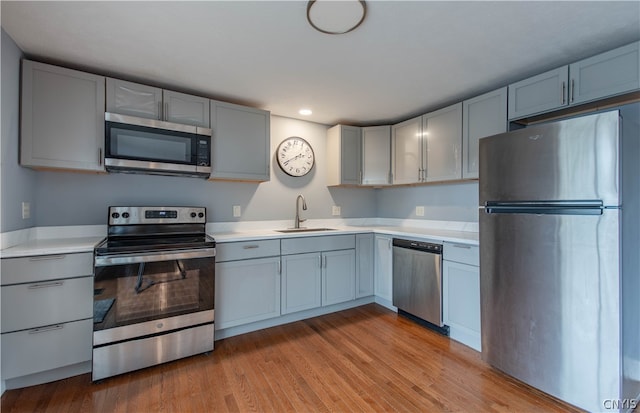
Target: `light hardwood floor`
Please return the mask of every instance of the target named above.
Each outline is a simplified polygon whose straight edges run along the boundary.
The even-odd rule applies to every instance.
[[[6,391],[1,400],[1,413],[18,412],[328,412],[373,411],[426,412],[562,412],[579,411],[491,368],[481,360],[480,354],[469,348],[430,331],[376,304],[371,304],[357,308],[218,341],[214,353],[201,355],[107,379],[97,384],[91,384],[89,374],[30,388]]]

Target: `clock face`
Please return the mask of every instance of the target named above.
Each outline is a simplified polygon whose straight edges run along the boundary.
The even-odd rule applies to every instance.
[[[280,168],[289,175],[297,177],[306,175],[314,166],[315,159],[313,150],[307,141],[299,137],[289,137],[282,142],[278,147],[276,155]]]

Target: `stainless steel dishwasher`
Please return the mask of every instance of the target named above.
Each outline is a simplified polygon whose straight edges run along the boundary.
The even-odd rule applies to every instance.
[[[443,324],[442,313],[442,245],[419,241],[415,241],[393,238],[393,305],[397,307],[399,313],[443,334],[448,335],[450,329]]]

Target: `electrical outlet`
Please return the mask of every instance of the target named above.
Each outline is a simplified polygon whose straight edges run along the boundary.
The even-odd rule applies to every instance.
[[[425,211],[424,206],[416,206],[416,208],[415,212],[416,216],[423,216],[425,215]]]
[[[234,205],[233,208],[233,217],[241,217],[241,206],[239,205]]]
[[[21,207],[22,205],[22,219],[29,219],[30,217],[30,202],[22,202]]]
[[[335,216],[340,216],[341,214],[341,207],[339,206],[334,206],[336,205],[332,206],[332,215]]]

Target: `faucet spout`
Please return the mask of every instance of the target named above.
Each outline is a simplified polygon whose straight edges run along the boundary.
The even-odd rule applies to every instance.
[[[303,210],[307,210],[307,206],[306,201],[303,195],[299,194],[296,199],[296,210],[295,223],[294,228],[300,228],[300,223],[306,221],[306,219],[300,219],[300,205],[299,201],[302,200],[302,208]]]

